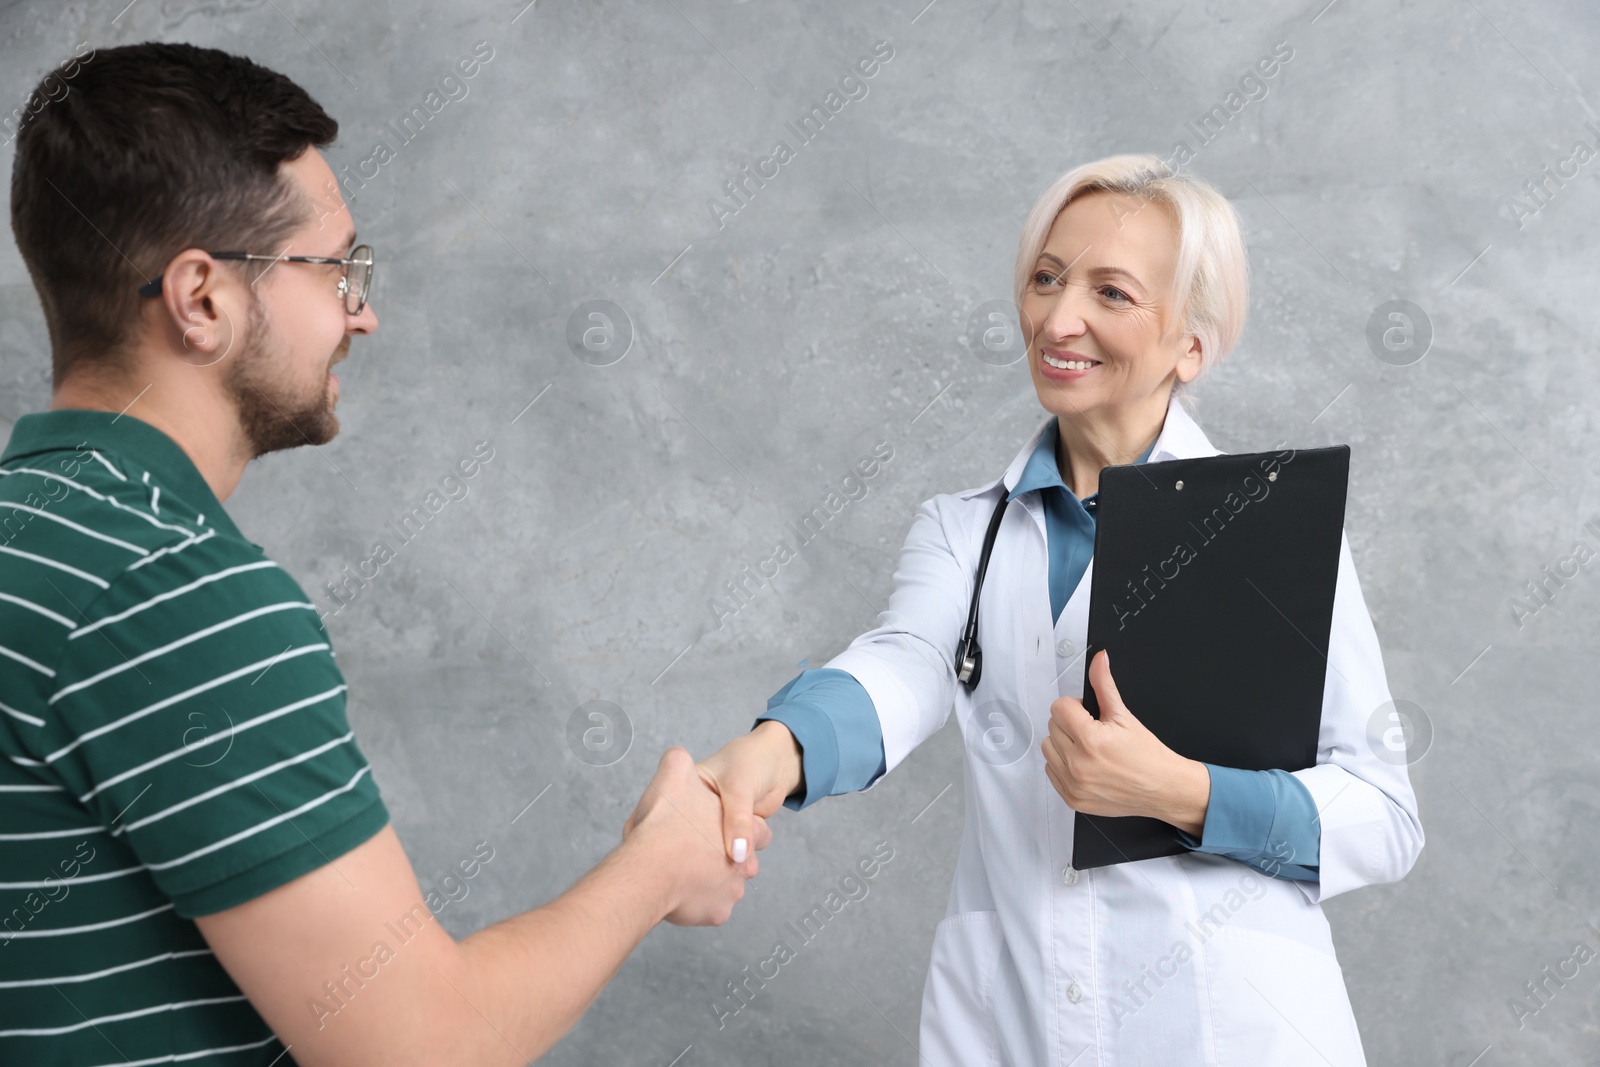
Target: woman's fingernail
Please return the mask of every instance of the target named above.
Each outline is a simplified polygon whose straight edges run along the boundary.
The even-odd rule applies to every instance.
[[[736,863],[742,863],[746,860],[748,853],[748,841],[742,837],[734,840],[733,847],[733,858]]]

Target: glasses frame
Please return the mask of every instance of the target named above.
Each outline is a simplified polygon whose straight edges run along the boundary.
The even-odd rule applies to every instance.
[[[371,246],[362,244],[352,249],[352,254],[349,258],[338,257],[258,254],[238,251],[206,251],[213,259],[243,261],[267,261],[342,266],[338,291],[348,314],[359,315],[364,309],[370,289],[374,265],[374,253]],[[159,275],[139,287],[138,291],[141,296],[150,297],[159,296],[162,291],[163,276]],[[352,309],[349,304],[356,287],[350,284],[351,267],[363,267],[356,307]]]

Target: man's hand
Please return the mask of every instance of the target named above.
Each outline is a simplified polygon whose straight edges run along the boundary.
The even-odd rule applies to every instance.
[[[800,747],[786,726],[775,720],[765,720],[749,733],[731,741],[698,765],[700,776],[706,785],[721,798],[723,846],[731,859],[738,863],[748,854],[755,824],[762,823],[782,806],[784,800],[804,784]]]
[[[758,874],[759,862],[754,853],[770,844],[771,833],[764,818],[754,818],[745,838],[755,844],[737,864],[730,861],[721,844],[723,806],[698,771],[688,751],[675,745],[663,754],[656,773],[624,827],[624,842],[650,847],[667,875],[668,894],[665,920],[678,925],[722,925],[744,893],[744,883]]]
[[[1074,811],[1103,816],[1141,815],[1161,819],[1197,837],[1203,832],[1210,791],[1210,776],[1203,763],[1178,755],[1149,731],[1124,704],[1111,676],[1108,651],[1103,650],[1091,661],[1089,678],[1099,702],[1100,717],[1097,721],[1078,698],[1061,697],[1052,704],[1049,732],[1042,745],[1049,781]]]

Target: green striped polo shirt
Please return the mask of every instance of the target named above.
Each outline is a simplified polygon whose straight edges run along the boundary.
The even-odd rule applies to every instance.
[[[295,580],[238,531],[184,451],[164,433],[131,416],[84,409],[23,415],[0,459],[0,1065],[272,1064],[285,1050],[209,950],[192,918],[234,907],[336,859],[383,828],[389,816],[346,720],[344,681],[318,613]]]

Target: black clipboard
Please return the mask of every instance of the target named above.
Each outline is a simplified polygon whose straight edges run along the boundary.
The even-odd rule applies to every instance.
[[[1106,467],[1101,470],[1082,701],[1093,716],[1100,714],[1087,669],[1099,650],[1109,648],[1113,677],[1127,707],[1174,751],[1202,762],[1246,769],[1302,769],[1315,765],[1351,451],[1343,446],[1230,455]],[[1154,818],[1076,814],[1072,866],[1079,870],[1187,852],[1176,827]]]

